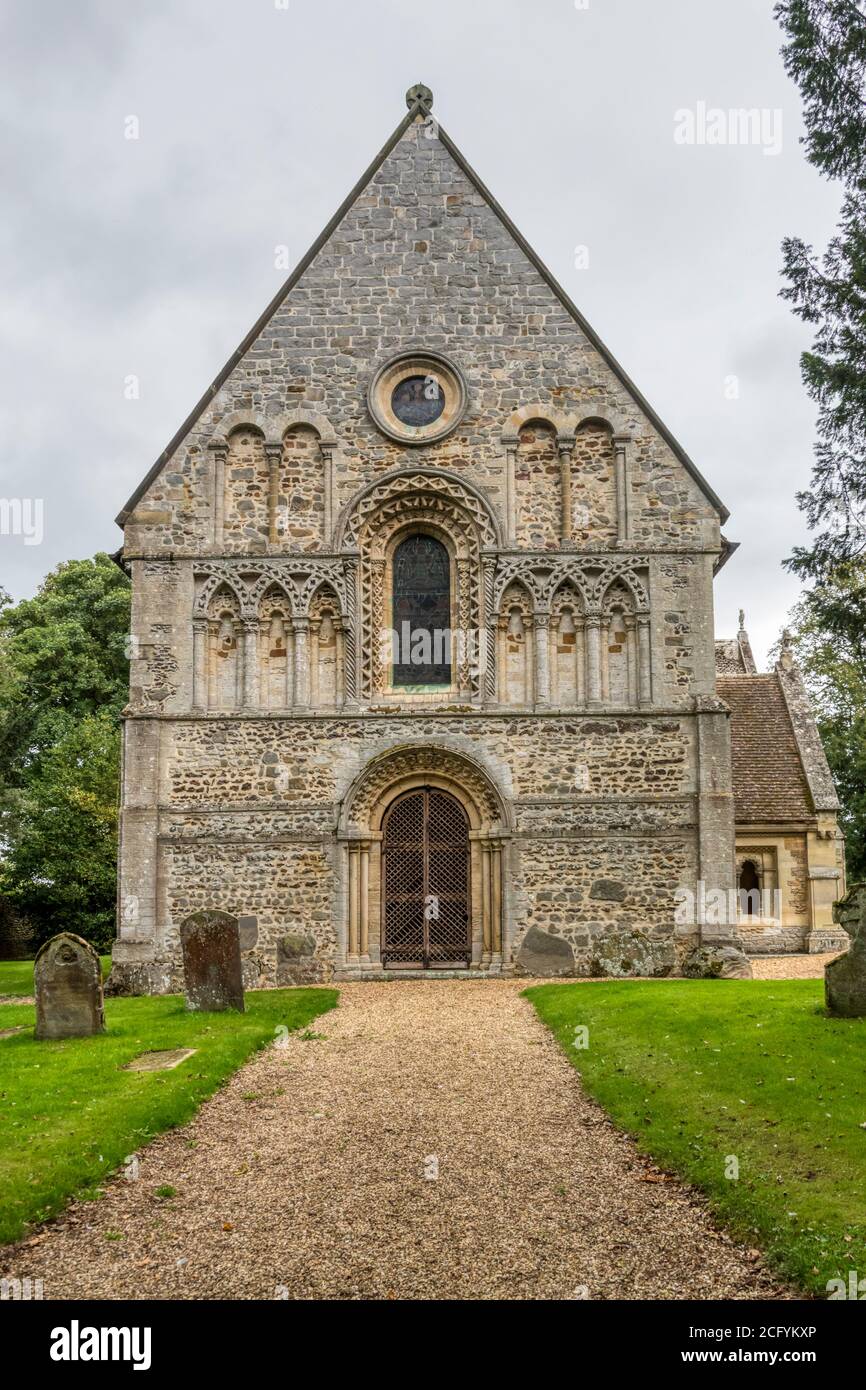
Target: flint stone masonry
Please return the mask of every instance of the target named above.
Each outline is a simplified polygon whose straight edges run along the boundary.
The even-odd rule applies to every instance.
[[[181,924],[180,937],[182,950],[186,1007],[192,1011],[207,1011],[244,1010],[241,958],[237,920],[227,913],[216,911],[203,911],[189,915]]]
[[[105,1031],[101,968],[98,954],[89,943],[77,935],[63,932],[50,939],[38,952],[34,966],[36,1013],[35,1037],[39,1039],[58,1039],[91,1036]]]
[[[130,698],[125,721],[118,937],[111,979],[112,992],[180,990],[184,983],[182,924],[196,913],[235,918],[235,988],[382,976],[384,825],[388,807],[405,789],[435,785],[458,802],[469,826],[466,967],[483,975],[549,967],[579,975],[677,974],[703,929],[675,926],[676,891],[734,887],[734,826],[728,707],[716,696],[712,579],[723,552],[721,504],[424,110],[415,106],[283,295],[120,515],[133,598]],[[433,534],[449,553],[451,627],[477,636],[478,661],[453,653],[451,688],[391,688],[391,669],[379,656],[381,629],[392,627],[393,555],[405,536]],[[465,410],[449,434],[421,444],[383,432],[368,408],[368,388],[401,354],[441,356],[466,387]]]

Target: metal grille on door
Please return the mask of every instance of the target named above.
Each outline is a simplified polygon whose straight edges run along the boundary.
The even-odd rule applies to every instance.
[[[384,965],[403,966],[469,965],[471,958],[469,898],[469,823],[457,799],[435,788],[420,788],[403,794],[392,804],[385,818],[383,844],[383,934],[382,957]]]

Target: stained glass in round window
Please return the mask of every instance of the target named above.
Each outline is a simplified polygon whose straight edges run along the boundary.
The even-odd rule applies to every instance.
[[[391,399],[391,408],[397,419],[405,425],[419,427],[430,425],[440,417],[445,407],[445,394],[439,381],[433,376],[414,375],[405,378],[397,384],[393,391]]]

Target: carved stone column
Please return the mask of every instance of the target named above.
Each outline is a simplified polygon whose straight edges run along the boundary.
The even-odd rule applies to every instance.
[[[628,447],[630,440],[628,436],[613,436],[614,454],[615,484],[617,515],[617,535],[619,540],[626,540],[629,536],[628,492],[629,473],[628,464]]]
[[[561,614],[552,614],[550,620],[548,648],[551,656],[549,677],[550,687],[550,702],[555,705],[560,704],[559,673],[559,659],[558,655],[559,633],[561,618]]]
[[[265,452],[268,468],[268,540],[271,545],[277,544],[279,537],[277,524],[278,518],[278,504],[280,473],[283,454],[283,448],[281,443],[265,443]]]
[[[652,691],[650,615],[641,613],[637,618],[638,646],[638,701],[640,706],[649,706],[652,702]]]
[[[241,658],[243,667],[242,690],[242,703],[245,708],[255,708],[258,704],[258,696],[259,682],[258,678],[259,632],[259,619],[246,619],[241,622],[242,644]]]
[[[627,688],[629,705],[638,701],[637,648],[636,621],[633,615],[624,615],[624,624],[626,635],[627,674]]]
[[[600,630],[601,618],[599,614],[588,614],[586,618],[586,647],[587,708],[596,709],[601,707],[601,673],[600,650]]]
[[[482,928],[482,951],[480,965],[482,969],[489,968],[492,948],[491,902],[490,851],[490,845],[488,841],[480,841],[481,859]]]
[[[324,523],[324,532],[323,541],[326,548],[330,547],[333,524],[333,503],[334,481],[333,461],[334,447],[332,443],[320,442],[320,451],[323,463]]]
[[[299,708],[307,708],[309,704],[309,651],[308,646],[309,618],[300,616],[293,619],[294,637],[294,695],[293,704]]]
[[[497,561],[496,555],[492,553],[485,553],[482,558],[482,598],[483,602],[482,629],[479,636],[480,685],[483,703],[492,704],[496,701],[497,679],[497,640],[496,636],[497,620],[494,610],[494,592]]]
[[[206,709],[209,703],[208,678],[208,642],[209,626],[207,618],[195,618],[193,622],[193,708]]]
[[[492,840],[490,845],[491,911],[491,948],[492,956],[502,958],[502,840]]]
[[[536,677],[535,700],[537,704],[549,704],[550,694],[549,657],[550,641],[549,624],[551,615],[545,611],[534,615],[534,632]]]
[[[350,841],[347,846],[348,862],[348,923],[347,946],[347,965],[357,965],[359,956],[360,930],[360,898],[361,894],[360,873],[360,846],[358,842]]]
[[[216,708],[219,704],[218,665],[217,648],[219,629],[219,622],[215,620],[208,620],[207,625],[206,652],[207,696],[207,708]]]
[[[227,445],[225,441],[213,441],[208,446],[213,458],[213,497],[212,501],[213,521],[213,543],[216,551],[221,551],[224,544],[225,478],[225,467],[227,455]]]
[[[587,643],[585,618],[581,615],[575,615],[575,701],[578,706],[586,705],[587,700]]]
[[[346,607],[344,617],[344,649],[343,674],[345,702],[351,704],[357,700],[358,684],[358,662],[357,655],[358,647],[357,604],[358,568],[357,557],[343,559],[344,586]]]
[[[560,534],[561,542],[568,544],[572,539],[572,488],[573,440],[565,436],[557,436],[557,443],[560,465],[561,489],[561,515]]]
[[[321,702],[319,687],[319,633],[322,621],[318,618],[309,620],[308,636],[309,702],[312,707],[318,707]]]
[[[505,441],[505,534],[506,544],[511,545],[515,544],[516,530],[516,458],[518,441],[516,437]]]
[[[346,661],[345,624],[343,619],[337,618],[334,623],[335,633],[336,655],[335,692],[335,703],[339,708],[345,703],[346,693],[346,682],[345,675]]]
[[[362,961],[369,961],[369,889],[370,867],[370,840],[363,840],[358,845],[359,869],[358,898],[358,950]]]
[[[456,645],[453,640],[456,634],[452,634],[452,650],[457,660],[458,668],[456,673],[452,672],[452,681],[462,693],[470,690],[472,681],[470,666],[471,621],[470,617],[471,605],[470,585],[473,583],[469,559],[459,558],[456,563],[457,581],[457,622]]]
[[[369,655],[371,678],[371,687],[370,696],[374,697],[383,692],[386,684],[390,684],[390,672],[383,659],[382,644],[383,628],[389,628],[391,624],[386,624],[384,610],[384,587],[386,563],[383,557],[370,560],[370,624],[369,640],[372,646]]]

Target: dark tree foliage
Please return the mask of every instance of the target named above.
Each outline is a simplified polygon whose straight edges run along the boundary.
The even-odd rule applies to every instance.
[[[837,232],[821,257],[797,236],[783,241],[785,287],[780,293],[815,333],[812,349],[802,354],[801,367],[805,388],[818,407],[817,439],[811,487],[797,496],[812,533],[809,544],[796,548],[788,564],[802,578],[820,586],[866,551],[866,10],[861,0],[783,0],[774,10],[788,40],[781,49],[785,68],[801,89],[806,133],[803,143],[808,160],[826,177],[841,181],[842,205]],[[841,635],[863,625],[866,595],[861,568],[854,566],[848,578],[860,578],[815,594],[823,622]]]
[[[120,712],[127,698],[130,589],[127,578],[106,554],[90,560],[63,563],[48,576],[35,597],[0,611],[0,896],[31,925],[36,944],[58,931],[71,929],[107,950],[113,936],[115,890]]]

